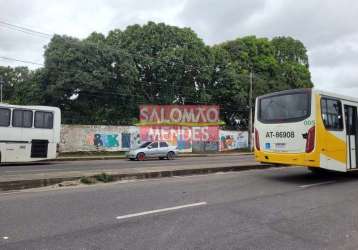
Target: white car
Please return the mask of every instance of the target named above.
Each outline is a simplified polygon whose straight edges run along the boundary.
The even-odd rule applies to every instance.
[[[135,160],[136,159],[140,161],[142,161],[146,159],[147,158],[157,158],[162,159],[166,158],[170,160],[174,159],[177,156],[178,150],[176,146],[172,146],[167,143],[168,142],[162,141],[158,141],[154,142],[146,142],[144,143],[138,148],[130,150],[127,154],[127,158],[131,160]]]

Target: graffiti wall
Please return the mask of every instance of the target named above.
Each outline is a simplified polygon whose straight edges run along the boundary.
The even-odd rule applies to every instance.
[[[164,140],[173,145],[176,145],[181,152],[192,152],[193,148],[193,144],[196,144],[195,148],[201,148],[201,145],[206,145],[206,142],[210,142],[208,145],[214,144],[218,142],[219,134],[219,126],[221,123],[219,119],[219,106],[215,105],[140,105],[140,113],[138,126],[140,131],[140,136],[142,141]]]
[[[166,141],[170,144],[178,147],[179,151],[184,152],[210,152],[230,150],[244,148],[248,145],[247,141],[248,137],[247,132],[229,131],[220,130],[210,127],[161,126],[149,126],[140,128],[135,126],[110,126],[88,125],[62,125],[61,130],[60,152],[98,151],[128,151],[129,149],[138,147],[141,143],[146,141],[161,140]]]
[[[192,127],[174,126],[143,126],[139,128],[140,136],[141,141],[166,141],[170,144],[178,147],[179,151],[184,152],[192,152]]]
[[[169,144],[177,146],[180,152],[192,152],[194,144],[197,145],[204,144],[206,145],[217,144],[219,135],[219,131],[216,126],[198,127],[176,126],[161,126],[143,126],[139,128],[141,141],[157,141],[155,140],[167,141]],[[210,147],[206,147],[209,149]]]
[[[228,131],[220,130],[219,135],[219,151],[225,151],[230,150],[247,148],[248,146],[248,132],[246,131]]]
[[[138,130],[135,126],[110,126],[88,125],[62,125],[61,130],[61,134],[60,151],[63,152],[90,151],[128,151],[130,148],[139,146],[141,142],[140,137]]]

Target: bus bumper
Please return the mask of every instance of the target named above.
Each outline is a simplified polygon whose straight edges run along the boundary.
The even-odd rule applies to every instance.
[[[315,167],[319,166],[319,160],[316,160],[312,155],[305,153],[299,153],[295,154],[291,153],[284,153],[280,152],[280,153],[271,152],[259,151],[255,151],[255,160],[258,162],[273,164],[291,165],[300,166],[310,166]]]

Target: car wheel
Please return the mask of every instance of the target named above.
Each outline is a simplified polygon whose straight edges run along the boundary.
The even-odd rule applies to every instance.
[[[138,161],[144,161],[145,159],[145,154],[143,153],[138,153],[136,158],[137,158]]]
[[[132,158],[129,158],[130,161],[134,161],[136,159]]]
[[[171,151],[167,153],[167,159],[169,160],[173,160],[175,156],[174,152]]]
[[[163,160],[165,158],[163,157],[159,157],[159,160]]]

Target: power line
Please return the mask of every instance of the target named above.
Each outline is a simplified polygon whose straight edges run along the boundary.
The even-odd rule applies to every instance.
[[[18,31],[31,35],[35,35],[39,36],[43,38],[52,38],[55,34],[56,33],[51,34],[39,31],[29,28],[23,26],[17,25],[7,22],[0,20],[0,25],[6,26],[14,31]],[[159,60],[157,59],[159,58],[151,56],[147,55],[142,55],[131,53],[123,49],[114,48],[111,46],[107,44],[101,44],[101,49],[116,52],[120,52],[124,54],[125,55],[132,57],[134,59],[139,58],[155,60]],[[201,70],[206,68],[212,70],[214,69],[214,67],[210,65],[203,65],[199,66],[195,65],[190,65],[183,63],[185,62],[176,61],[175,64],[186,66],[193,69]],[[96,46],[97,49],[99,49],[98,45],[100,44],[92,42],[91,42],[87,40],[77,40],[79,41],[64,39],[63,38],[64,42],[76,45],[79,45],[82,41],[86,44]],[[44,65],[40,64],[39,64],[35,62],[27,61],[22,61],[24,62],[42,66]],[[162,59],[162,62],[166,63],[170,63],[169,58],[167,61]],[[249,78],[249,75],[245,76],[245,77]],[[16,60],[21,62],[21,60]],[[255,78],[257,78],[256,75]],[[181,59],[183,58],[178,58]]]
[[[92,45],[96,46],[97,49],[101,49],[106,50],[113,51],[117,53],[120,52],[133,58],[133,59],[138,58],[142,58],[154,60],[158,60],[159,58],[146,55],[131,54],[123,49],[116,49],[106,44],[101,44],[101,48],[99,48],[97,43],[91,42],[87,40],[82,41],[78,40],[79,41],[73,40],[63,39],[64,42],[67,43],[79,45],[79,43],[84,42],[85,44]],[[25,27],[13,24],[0,20],[0,25],[5,26],[13,31],[17,31],[22,32],[26,34],[38,36],[42,38],[49,38],[54,36],[50,34]],[[183,62],[179,61],[183,58],[179,58],[179,60],[174,62],[172,66],[176,66],[175,64],[182,65],[189,68],[201,70],[208,67],[211,71],[214,67],[210,65],[203,65],[199,66],[195,65],[188,65]],[[1,59],[20,62],[32,64],[41,66],[45,65],[39,63],[26,60],[23,60],[12,58],[0,56]],[[165,86],[165,83],[142,81],[140,80],[135,83],[143,83],[153,85]],[[192,90],[193,88],[189,86],[179,86],[178,89],[188,89]],[[173,63],[169,60],[163,60],[162,58],[162,62],[167,63]],[[246,74],[245,77],[249,77]],[[118,93],[112,93],[115,94],[120,94]],[[174,91],[174,85],[173,88]]]
[[[31,61],[26,60],[22,60],[8,57],[2,56],[0,56],[0,60],[1,59],[9,61],[13,61],[25,63],[31,64],[35,65],[44,66],[43,64]]]
[[[29,34],[35,34],[39,35],[43,37],[51,38],[53,36],[50,34],[38,31],[25,27],[13,24],[0,20],[0,25],[5,26],[13,30],[15,30]]]
[[[29,28],[13,24],[8,22],[2,21],[0,19],[0,25],[6,26],[6,27],[12,29],[10,30],[22,32],[29,35],[33,35],[38,36],[42,38],[49,38],[54,37],[52,36],[56,34],[51,34],[34,30]],[[120,52],[128,56],[133,57],[133,59],[138,58],[156,60],[159,59],[148,55],[143,55],[133,54],[128,52],[123,49],[116,49],[106,44],[101,44],[101,49],[103,49],[114,52]],[[188,65],[184,63],[176,62],[176,63],[180,65],[181,63],[183,66],[187,66],[190,68],[202,70],[202,69],[207,68],[212,69],[213,67],[212,66],[202,65],[203,66]],[[77,45],[82,41],[67,40],[64,39],[64,42]],[[96,46],[98,50],[98,44],[93,42],[88,41],[84,41],[86,44]],[[163,60],[163,62],[168,63],[171,61],[167,61]]]
[[[42,39],[46,39],[43,41],[48,41],[49,39],[50,38],[46,37],[39,36],[33,33],[22,30],[20,30],[18,29],[5,26],[2,26],[0,22],[0,26],[1,26],[6,29],[8,29],[13,31],[17,31],[30,35],[30,36]]]
[[[26,60],[22,60],[8,57],[2,56],[0,56],[0,59],[4,59],[4,60],[20,62],[32,64],[42,66],[44,66],[44,64],[42,64],[35,62]],[[159,87],[168,87],[165,82],[149,82],[141,80],[135,80],[134,84],[146,84],[155,85]],[[173,85],[174,89],[185,90],[194,90],[195,88],[196,87],[184,86],[177,86]],[[69,69],[65,71],[72,73],[76,73],[78,71]],[[107,91],[106,93],[108,94],[112,94],[116,95],[118,92],[117,93],[113,92],[109,92]],[[105,92],[106,91],[98,90],[102,93],[105,93]],[[83,72],[87,73],[91,73],[89,72],[83,71]],[[151,87],[149,86],[142,86],[145,87]],[[137,95],[131,95],[134,96],[139,96]],[[123,95],[121,92],[120,95]],[[167,83],[171,84],[168,82],[167,82]]]

